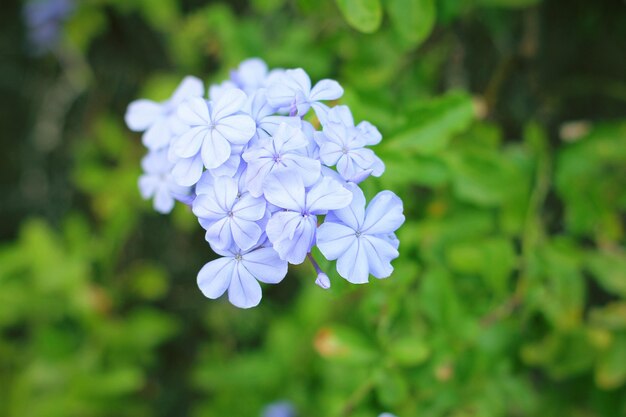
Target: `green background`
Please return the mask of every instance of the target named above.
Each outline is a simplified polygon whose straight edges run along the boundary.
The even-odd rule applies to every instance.
[[[51,52],[37,57],[30,54],[19,1],[2,0],[0,20],[0,417],[257,416],[265,405],[281,399],[293,402],[301,417],[367,417],[388,411],[403,417],[575,416],[626,416],[626,255],[624,241],[626,202],[626,5],[621,0],[336,0],[266,0],[209,2],[200,0],[83,0],[64,26],[62,42]],[[266,286],[260,307],[239,311],[224,300],[206,300],[196,286],[196,272],[213,256],[193,215],[181,205],[169,216],[158,215],[139,196],[136,184],[143,152],[139,135],[128,131],[122,119],[128,102],[138,98],[166,99],[184,75],[193,74],[209,83],[222,81],[245,57],[262,57],[272,67],[303,67],[313,79],[334,78],[346,88],[341,103],[349,105],[357,119],[376,124],[385,138],[375,149],[388,166],[384,176],[363,183],[368,196],[389,188],[404,199],[406,222],[398,232],[401,243],[393,277],[361,286],[349,285],[326,264],[333,286],[326,292],[314,285],[315,273],[308,263],[294,268],[280,285]]]

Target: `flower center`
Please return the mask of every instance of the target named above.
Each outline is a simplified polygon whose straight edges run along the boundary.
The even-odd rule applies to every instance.
[[[233,211],[229,211],[227,214],[229,218],[232,218],[234,215]]]
[[[359,230],[358,229],[355,233],[355,235],[358,239],[361,235],[363,233]]]
[[[238,253],[238,254],[235,255],[234,259],[238,262],[240,262],[242,259],[242,255]]]
[[[344,155],[348,153],[349,150],[344,146],[343,148],[342,146],[342,152]]]

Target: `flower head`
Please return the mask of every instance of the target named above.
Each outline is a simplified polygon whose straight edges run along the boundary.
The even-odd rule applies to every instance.
[[[214,299],[218,298],[227,291],[229,300],[233,305],[242,308],[249,308],[258,305],[262,297],[262,292],[258,281],[269,284],[275,284],[281,281],[286,275],[288,266],[286,262],[280,259],[272,247],[258,247],[248,251],[243,251],[237,248],[231,248],[227,250],[213,248],[215,252],[223,256],[206,264],[199,272],[197,279],[199,288],[206,297]]]
[[[387,278],[393,271],[390,261],[398,257],[397,244],[394,233],[404,221],[404,216],[402,212],[402,202],[396,195],[389,191],[384,191],[376,195],[366,209],[363,192],[355,185],[349,185],[353,195],[352,203],[347,207],[330,212],[318,231],[317,245],[324,256],[330,260],[337,260],[337,270],[342,277],[353,283],[366,283],[370,273],[377,278]]]

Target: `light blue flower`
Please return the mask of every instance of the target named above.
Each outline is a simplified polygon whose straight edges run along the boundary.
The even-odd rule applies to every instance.
[[[231,158],[233,146],[242,146],[247,144],[257,130],[253,119],[249,115],[240,113],[247,98],[244,92],[238,89],[230,89],[214,102],[208,102],[201,98],[193,98],[180,105],[177,113],[181,120],[190,127],[187,131],[173,140],[172,144],[173,154],[180,159],[176,164],[184,163],[186,167],[190,163],[180,162],[200,155],[204,166],[208,169],[218,168]],[[181,184],[190,185],[200,179],[196,168],[189,177],[176,175]]]
[[[201,97],[204,93],[204,87],[201,80],[192,76],[186,76],[177,88],[170,99],[160,103],[145,99],[136,100],[129,105],[125,116],[125,120],[129,128],[134,131],[141,132],[145,132],[142,138],[143,143],[149,150],[156,150],[168,147],[171,141],[175,135],[185,128],[177,114],[177,107],[184,101],[193,97]]]
[[[295,417],[296,413],[295,409],[291,403],[287,401],[280,401],[268,405],[264,408],[262,412],[261,417]]]
[[[301,127],[301,118],[276,115],[277,109],[270,105],[267,100],[266,89],[259,89],[250,95],[243,110],[252,117],[256,124],[257,130],[255,139],[270,137],[274,135],[280,124],[285,123],[295,128]]]
[[[339,173],[345,180],[351,180],[357,178],[362,179],[363,174],[379,176],[384,172],[384,164],[371,149],[364,147],[369,144],[374,144],[381,139],[374,135],[377,131],[371,124],[361,125],[368,130],[356,128],[349,110],[346,106],[338,106],[333,108],[328,112],[326,121],[322,132],[316,132],[314,137],[319,147],[319,155],[323,164],[327,166],[336,166]]]
[[[301,177],[305,186],[312,186],[320,176],[321,165],[319,161],[309,158],[306,153],[309,142],[300,129],[291,127],[283,123],[271,138],[260,138],[255,145],[243,153],[242,157],[248,164],[246,172],[246,185],[252,195],[256,197],[263,195],[263,182],[269,173],[285,170],[293,170]]]
[[[148,153],[142,160],[141,164],[145,174],[140,176],[138,183],[140,192],[144,199],[149,199],[153,198],[153,206],[156,211],[163,214],[169,213],[173,209],[175,199],[188,203],[191,192],[190,188],[176,184],[171,175],[171,170],[172,164],[167,160],[167,150],[160,150]]]
[[[284,210],[275,212],[267,223],[266,230],[267,235],[274,248],[281,258],[293,264],[301,264],[315,242],[317,223],[317,215],[324,214],[329,210],[346,207],[352,199],[352,193],[335,180],[324,177],[307,192],[302,179],[298,173],[292,170],[286,170],[272,173],[266,177],[263,187],[267,201]]]
[[[75,8],[75,2],[72,0],[30,0],[24,5],[23,14],[28,31],[28,37],[30,42],[35,49],[34,54],[44,53],[54,48],[58,42],[61,34],[62,23],[69,18]]]
[[[230,73],[230,78],[234,85],[248,94],[255,92],[256,90],[265,86],[265,82],[268,74],[268,68],[266,63],[259,58],[250,58],[241,62],[237,70],[232,70]]]
[[[276,77],[275,81],[269,86],[267,94],[269,102],[273,107],[286,110],[292,115],[304,116],[313,106],[317,113],[318,108],[324,109],[325,107],[319,102],[323,100],[334,100],[340,98],[343,94],[343,88],[334,80],[326,79],[319,81],[315,86],[311,87],[311,81],[307,73],[303,69],[299,68],[298,69],[286,70],[282,76]]]
[[[258,305],[262,297],[262,292],[258,281],[270,284],[275,284],[281,281],[287,273],[288,265],[286,261],[281,260],[275,250],[270,247],[263,247],[255,248],[249,251],[243,251],[237,248],[232,248],[228,250],[224,250],[211,246],[215,252],[223,256],[204,265],[198,274],[197,281],[200,289],[207,298],[217,299],[227,291],[229,300],[232,304],[240,308],[250,308]]]
[[[337,260],[337,270],[342,277],[355,284],[366,283],[370,273],[377,278],[384,278],[390,276],[393,270],[390,262],[399,255],[397,250],[398,242],[394,233],[404,221],[402,201],[391,191],[382,191],[376,195],[365,210],[365,197],[357,185],[348,185],[354,195],[350,205],[342,209],[329,212],[324,222],[319,228],[317,235],[317,246],[325,257],[330,260]]]
[[[206,240],[214,246],[223,249],[231,247],[234,243],[243,250],[247,250],[258,244],[263,232],[257,222],[264,217],[266,210],[266,201],[261,198],[255,198],[248,192],[240,192],[236,179],[227,177],[218,177],[213,179],[213,185],[207,193],[199,193],[193,203],[192,211],[199,219],[200,223],[206,231]]]

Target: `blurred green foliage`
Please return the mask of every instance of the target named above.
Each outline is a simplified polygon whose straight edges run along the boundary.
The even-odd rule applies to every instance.
[[[63,42],[52,53],[39,57],[29,56],[18,2],[3,2],[0,74],[2,136],[0,258],[0,417],[175,416],[257,416],[264,405],[283,398],[294,403],[301,417],[374,416],[386,410],[401,416],[626,416],[626,111],[626,12],[621,1],[493,0],[261,0],[222,2],[195,0],[83,0],[65,26]],[[213,256],[191,214],[181,206],[169,217],[158,216],[135,190],[142,145],[122,124],[126,104],[137,97],[165,99],[184,75],[195,74],[210,82],[221,81],[243,58],[260,56],[272,66],[305,68],[315,79],[334,77],[347,89],[341,102],[350,105],[357,119],[377,124],[385,138],[376,150],[388,166],[384,176],[363,183],[369,196],[386,187],[403,197],[407,220],[399,232],[401,254],[392,278],[362,286],[348,285],[326,264],[333,286],[327,292],[313,285],[314,271],[307,265],[296,267],[281,285],[266,289],[261,306],[245,312],[224,301],[205,300],[195,285],[195,274]]]

